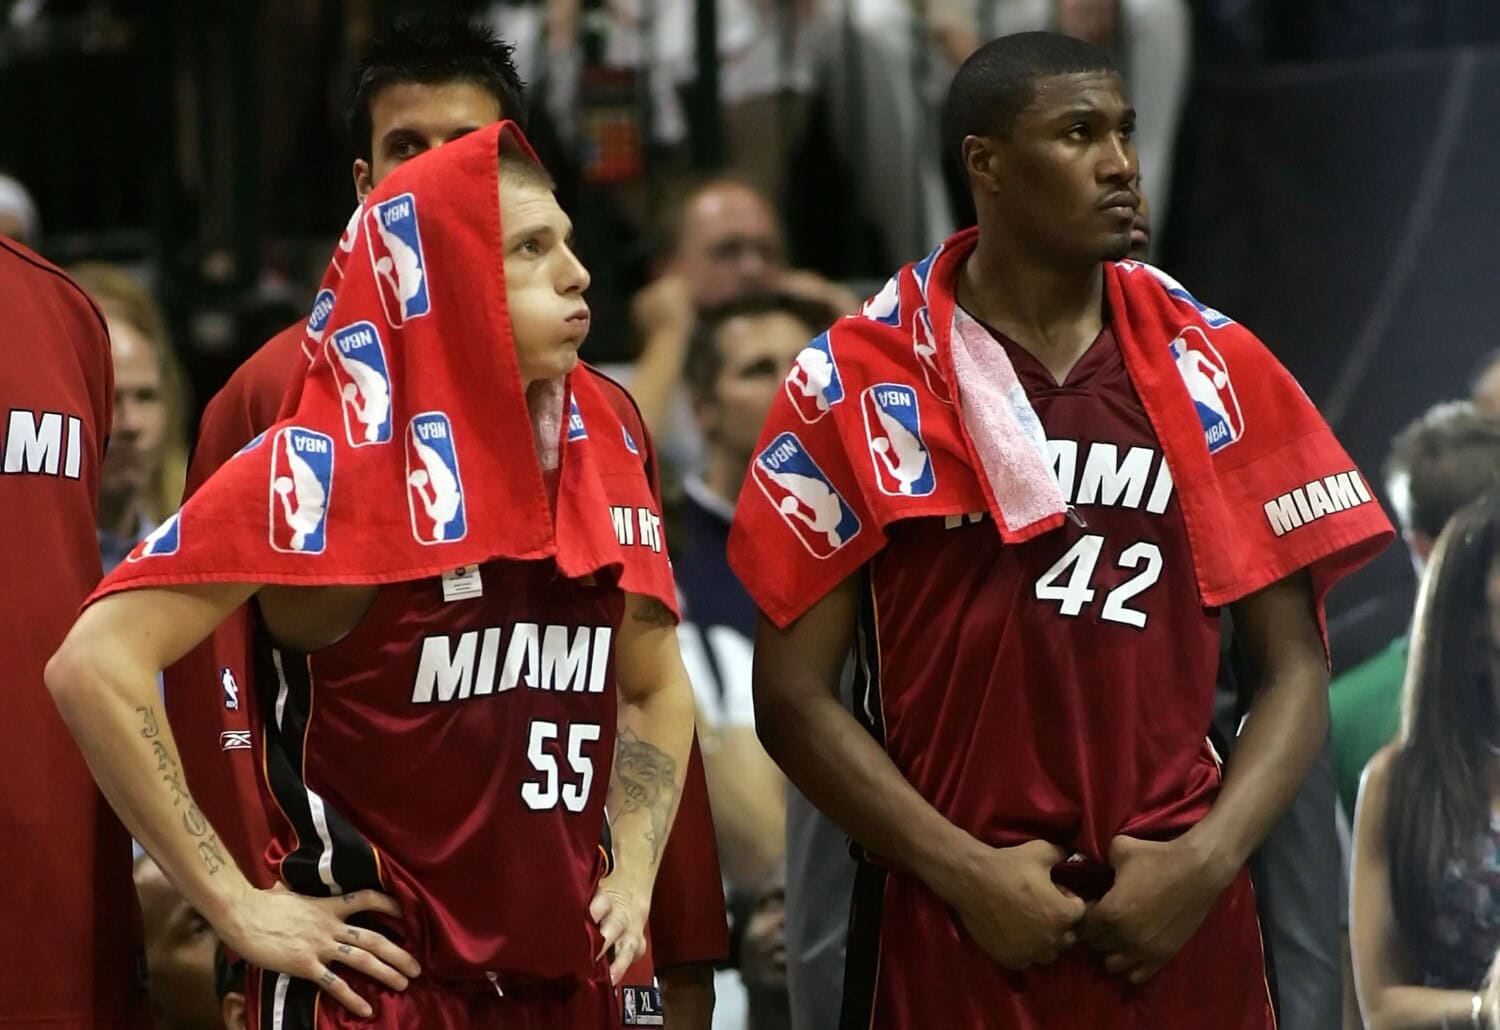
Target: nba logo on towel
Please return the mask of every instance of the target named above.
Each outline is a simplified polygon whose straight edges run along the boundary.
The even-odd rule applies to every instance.
[[[150,557],[176,554],[179,547],[179,512],[174,514],[144,538],[127,558],[131,563]]]
[[[892,277],[885,284],[879,293],[867,300],[862,307],[861,313],[864,317],[888,326],[894,327],[900,325],[900,294],[898,278]]]
[[[786,392],[803,421],[812,424],[823,418],[834,405],[844,400],[844,388],[832,351],[829,335],[825,332],[817,337],[797,355],[795,362],[785,381]]]
[[[587,430],[575,398],[570,398],[570,402],[566,440],[572,442],[583,440],[588,438]]]
[[[462,484],[451,424],[442,412],[426,412],[412,417],[407,435],[406,462],[409,506],[414,537],[423,544],[436,544],[461,540],[466,534],[466,515]]]
[[[406,321],[427,315],[431,311],[424,255],[418,223],[416,200],[409,192],[373,206],[367,213],[365,233],[371,260],[386,317],[393,327],[402,326]]]
[[[1190,395],[1204,430],[1205,440],[1211,455],[1238,441],[1244,435],[1245,427],[1241,410],[1226,363],[1200,328],[1188,327],[1169,346],[1179,372]]]
[[[858,534],[861,528],[859,520],[794,434],[785,432],[778,436],[756,457],[752,470],[757,485],[808,550],[817,558],[826,559],[844,546]]]
[[[935,474],[930,455],[922,439],[920,413],[916,391],[907,385],[883,383],[867,388],[862,395],[862,409],[868,443],[879,489],[889,496],[923,497],[932,494],[935,488]]]
[[[625,445],[628,451],[634,455],[639,455],[639,447],[627,428],[622,425],[622,431]]]
[[[273,439],[270,504],[271,516],[270,544],[276,551],[294,554],[318,554],[324,551],[327,512],[331,494],[334,458],[334,447],[332,437],[291,425],[279,431]]]
[[[929,308],[922,307],[914,320],[913,337],[913,351],[928,388],[939,400],[951,406],[952,402],[946,381],[938,364],[937,345],[932,329]]]
[[[334,305],[335,296],[332,290],[324,289],[319,291],[315,298],[313,308],[307,323],[306,332],[308,336],[317,341],[321,341]]]
[[[378,330],[369,321],[359,321],[336,331],[326,346],[326,352],[339,392],[348,442],[355,447],[388,442],[392,437],[391,383],[385,354]]]
[[[340,238],[333,259],[333,264],[339,273],[341,278],[345,274],[348,257],[353,254],[363,212],[363,206],[358,206],[352,213]]]
[[[262,431],[240,448],[232,457],[238,457],[257,448],[264,440],[266,433]]]

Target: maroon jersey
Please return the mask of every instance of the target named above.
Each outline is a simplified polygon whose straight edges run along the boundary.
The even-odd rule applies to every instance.
[[[888,546],[871,561],[864,633],[868,692],[856,709],[882,719],[886,746],[912,785],[952,821],[990,844],[1007,845],[1040,837],[1101,861],[1114,834],[1172,838],[1207,813],[1219,777],[1207,737],[1218,657],[1219,615],[1199,602],[1192,557],[1170,475],[1111,333],[1105,330],[1060,387],[1033,356],[1007,342],[1008,353],[1048,434],[1058,478],[1080,521],[1020,546],[1003,546],[987,516],[914,519],[892,525]]]
[[[1060,386],[1029,352],[1002,340],[1049,438],[1055,471],[1076,516],[1061,529],[1019,545],[1004,546],[985,514],[912,519],[891,525],[888,545],[870,563],[860,622],[856,708],[908,779],[947,819],[994,847],[1041,839],[1061,845],[1079,860],[1058,870],[1081,895],[1096,898],[1109,886],[1108,849],[1115,835],[1162,840],[1177,836],[1207,814],[1220,784],[1216,759],[1207,739],[1218,657],[1219,611],[1201,607],[1187,535],[1170,475],[1111,332],[1107,328]],[[1210,1026],[1254,1030],[1272,1025],[1253,901],[1244,874],[1221,898],[1195,937],[1146,989],[1131,988],[1080,945],[1056,966],[1006,976],[959,928],[944,904],[915,878],[866,867],[856,888],[845,1015],[877,1028],[1001,1025],[1029,1030],[1062,1025],[1127,1027]]]
[[[616,730],[613,648],[625,596],[611,582],[588,585],[559,577],[551,561],[486,563],[462,586],[478,596],[453,596],[458,581],[449,576],[383,586],[360,625],[342,641],[306,656],[261,642],[256,655],[258,713],[264,725],[266,781],[280,814],[271,853],[286,883],[301,894],[332,895],[365,888],[392,893],[405,912],[396,933],[432,979],[495,979],[500,986],[539,980],[590,979],[601,941],[587,908],[607,859],[599,844]]]
[[[7,527],[0,553],[0,651],[6,658],[0,709],[11,742],[0,751],[0,811],[5,812],[0,840],[0,919],[0,1025],[9,1028],[111,1028],[144,1025],[142,950],[128,835],[110,812],[44,686],[43,671],[101,574],[95,523],[100,464],[111,417],[112,381],[110,347],[103,320],[83,292],[57,269],[9,240],[0,239],[0,294],[4,299],[8,337],[0,370],[0,499]]]

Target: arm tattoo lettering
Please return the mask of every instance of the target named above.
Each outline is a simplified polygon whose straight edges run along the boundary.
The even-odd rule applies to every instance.
[[[658,860],[667,836],[668,825],[677,793],[675,760],[654,745],[641,739],[632,729],[624,728],[617,735],[615,769],[619,783],[626,797],[620,816],[639,810],[648,812],[650,826],[644,837],[651,844],[653,864]]]
[[[671,627],[675,625],[676,621],[670,609],[658,599],[644,596],[641,601],[635,606],[633,614],[633,621],[647,625],[659,627]]]
[[[200,839],[196,847],[210,875],[216,874],[227,862],[216,836],[198,807],[190,798],[178,762],[174,759],[161,739],[161,727],[154,707],[137,706],[136,710],[142,719],[141,737],[150,742],[152,755],[156,760],[158,774],[171,794],[173,807],[181,807],[185,802],[187,807],[183,814],[183,827],[190,835]]]

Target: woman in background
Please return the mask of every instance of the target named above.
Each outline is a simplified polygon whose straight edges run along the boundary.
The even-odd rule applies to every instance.
[[[1405,688],[1401,735],[1373,758],[1366,769],[1356,812],[1351,931],[1354,965],[1361,1011],[1370,1030],[1489,1027],[1495,1007],[1480,991],[1500,941],[1500,700],[1497,696],[1500,660],[1500,496],[1491,494],[1457,513],[1441,534],[1420,590]]]

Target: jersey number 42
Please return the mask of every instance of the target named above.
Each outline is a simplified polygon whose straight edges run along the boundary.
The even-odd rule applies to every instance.
[[[1090,534],[1082,537],[1037,580],[1034,590],[1037,600],[1058,602],[1060,615],[1076,617],[1094,600],[1098,591],[1091,585],[1105,542],[1102,535]],[[1161,551],[1156,544],[1140,541],[1125,548],[1116,560],[1116,566],[1123,569],[1138,569],[1137,574],[1106,592],[1099,614],[1100,619],[1121,623],[1140,629],[1147,624],[1147,613],[1127,604],[1157,582],[1163,569]]]

